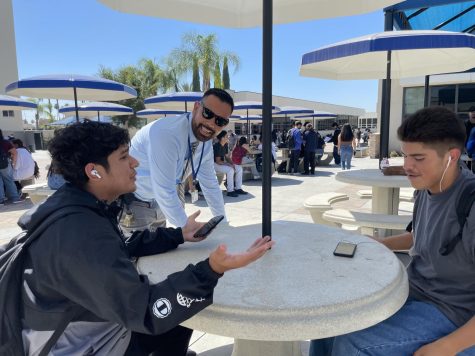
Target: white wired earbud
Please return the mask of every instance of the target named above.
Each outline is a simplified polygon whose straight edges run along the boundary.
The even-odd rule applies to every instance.
[[[90,171],[91,175],[92,175],[100,179],[102,178],[96,169],[93,169]]]
[[[448,169],[452,159],[452,157],[453,156],[449,155],[448,162],[442,176],[440,181],[439,184],[439,189],[441,193],[442,191],[442,182]]]

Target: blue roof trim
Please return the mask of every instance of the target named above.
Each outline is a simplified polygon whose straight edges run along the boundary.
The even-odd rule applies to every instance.
[[[238,110],[255,109],[263,109],[263,104],[253,104],[249,105],[238,105],[234,106],[234,110]],[[277,107],[273,106],[272,105],[272,109],[274,109]]]
[[[144,101],[145,104],[159,103],[170,102],[179,102],[200,101],[202,98],[202,94],[194,94],[184,93],[183,95],[179,95],[179,93],[173,93],[172,95],[168,94],[155,96],[153,97],[146,98]]]
[[[370,52],[403,50],[418,49],[443,48],[451,48],[464,47],[475,48],[475,36],[465,34],[455,35],[445,35],[441,33],[440,35],[406,35],[398,37],[390,37],[362,40],[358,42],[350,42],[335,46],[325,48],[304,54],[302,58],[302,65],[320,62]]]

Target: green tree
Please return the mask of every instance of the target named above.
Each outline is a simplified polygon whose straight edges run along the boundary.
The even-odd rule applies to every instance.
[[[137,98],[130,99],[119,101],[120,104],[131,107],[134,111],[133,115],[113,117],[113,121],[121,123],[125,125],[139,127],[143,124],[143,120],[136,117],[135,112],[144,109],[144,99],[157,94],[159,89],[161,90],[167,86],[166,81],[166,75],[155,61],[145,58],[140,60],[137,66],[130,65],[122,67],[115,71],[102,65],[99,70],[99,76],[119,82],[133,87],[137,92]]]
[[[217,88],[223,88],[222,82],[221,79],[221,73],[220,69],[219,62],[216,62],[214,71],[213,75],[214,79],[214,87]]]
[[[199,92],[201,91],[200,84],[200,80],[199,69],[198,60],[199,59],[195,58],[193,60],[193,66],[192,87],[192,91]]]
[[[223,63],[223,76],[222,74],[223,89],[230,89],[230,80],[228,64],[228,60],[227,56],[224,56]]]
[[[35,127],[38,131],[40,125],[39,124],[40,120],[40,116],[44,113],[45,108],[45,104],[42,103],[43,98],[30,98],[27,100],[34,103],[38,106],[37,107],[35,115]]]
[[[206,36],[191,32],[184,34],[182,38],[182,44],[181,48],[177,50],[179,61],[185,65],[188,71],[192,71],[193,69],[194,62],[197,58],[202,81],[201,89],[205,91],[210,88],[211,76],[214,71],[216,64],[221,62],[222,58],[227,57],[229,62],[233,64],[237,71],[239,67],[239,57],[232,52],[220,51],[218,47],[218,42],[216,34],[210,34]]]

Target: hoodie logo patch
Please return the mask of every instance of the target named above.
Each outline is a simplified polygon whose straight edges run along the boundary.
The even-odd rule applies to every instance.
[[[165,298],[160,298],[154,303],[153,308],[153,313],[156,317],[161,318],[165,318],[171,314],[172,308],[171,304],[169,300]]]
[[[205,301],[205,298],[201,298],[197,299],[191,298],[185,296],[180,293],[177,293],[177,302],[182,306],[189,308],[193,302],[201,302]]]

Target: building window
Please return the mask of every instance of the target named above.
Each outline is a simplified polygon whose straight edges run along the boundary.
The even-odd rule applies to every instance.
[[[422,87],[404,88],[403,105],[403,118],[414,113],[419,109],[423,108],[424,104],[424,89],[425,88]]]
[[[442,106],[454,111],[456,110],[456,85],[448,85],[446,86],[438,86],[430,87],[430,106]]]
[[[3,110],[2,113],[3,117],[14,117],[14,111],[12,110]]]
[[[459,85],[458,96],[458,107],[456,111],[465,113],[475,111],[475,84],[466,84],[462,85]]]

